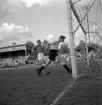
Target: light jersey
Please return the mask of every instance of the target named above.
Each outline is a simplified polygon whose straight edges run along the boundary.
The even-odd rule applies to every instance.
[[[60,49],[63,44],[63,42],[60,42],[60,44],[58,41],[50,43],[51,45],[51,50],[60,50]]]

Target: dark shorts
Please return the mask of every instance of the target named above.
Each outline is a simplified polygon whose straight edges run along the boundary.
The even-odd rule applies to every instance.
[[[49,55],[49,59],[53,61],[55,61],[57,55],[58,55],[57,51],[58,52],[57,50],[50,50]]]

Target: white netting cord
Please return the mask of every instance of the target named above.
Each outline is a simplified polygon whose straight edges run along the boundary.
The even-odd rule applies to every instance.
[[[99,37],[102,37],[101,35],[102,31],[102,6],[101,8],[102,4],[100,4],[100,2],[102,3],[102,1],[98,0],[96,0],[94,4],[90,10],[88,14],[89,27],[89,31],[93,33],[90,33],[91,38],[91,42],[93,42],[99,44],[100,44],[101,41],[102,43],[102,39]],[[84,70],[84,67],[82,67],[84,65],[80,66],[83,68],[82,69],[81,73],[84,73],[85,75],[89,75],[94,78],[97,77],[101,77],[102,75],[102,70],[101,70],[102,68],[99,62],[97,64],[97,61],[93,59],[90,59],[90,61],[91,65],[87,66],[86,64],[86,70]],[[81,20],[87,12],[88,9],[94,0],[82,0],[80,1],[79,2],[75,4],[75,7]],[[84,34],[80,28],[79,28],[76,33],[75,36],[74,41],[77,42],[77,39],[81,39],[81,37],[83,37]],[[86,31],[88,31],[87,28],[87,16],[82,23]],[[75,17],[73,18],[74,22],[73,20],[74,23],[72,24],[77,24]],[[73,2],[75,2],[79,0],[73,0]],[[80,35],[80,37],[78,36],[76,35]],[[82,38],[84,41],[85,39]],[[96,34],[98,33],[99,35]],[[84,11],[83,9],[84,7]]]

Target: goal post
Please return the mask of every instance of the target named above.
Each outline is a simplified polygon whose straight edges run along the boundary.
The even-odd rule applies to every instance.
[[[78,73],[76,65],[75,51],[74,39],[73,28],[72,21],[72,17],[71,4],[71,0],[66,0],[67,9],[68,23],[68,29],[70,44],[71,58],[72,71],[72,75],[73,79],[78,79]]]

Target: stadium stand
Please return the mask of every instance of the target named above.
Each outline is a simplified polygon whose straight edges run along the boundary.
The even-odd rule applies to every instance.
[[[20,66],[25,65],[25,61],[27,60],[28,56],[32,55],[31,54],[31,47],[25,44],[20,44],[22,45],[18,45],[5,47],[0,48],[0,67],[10,67],[18,65]]]

